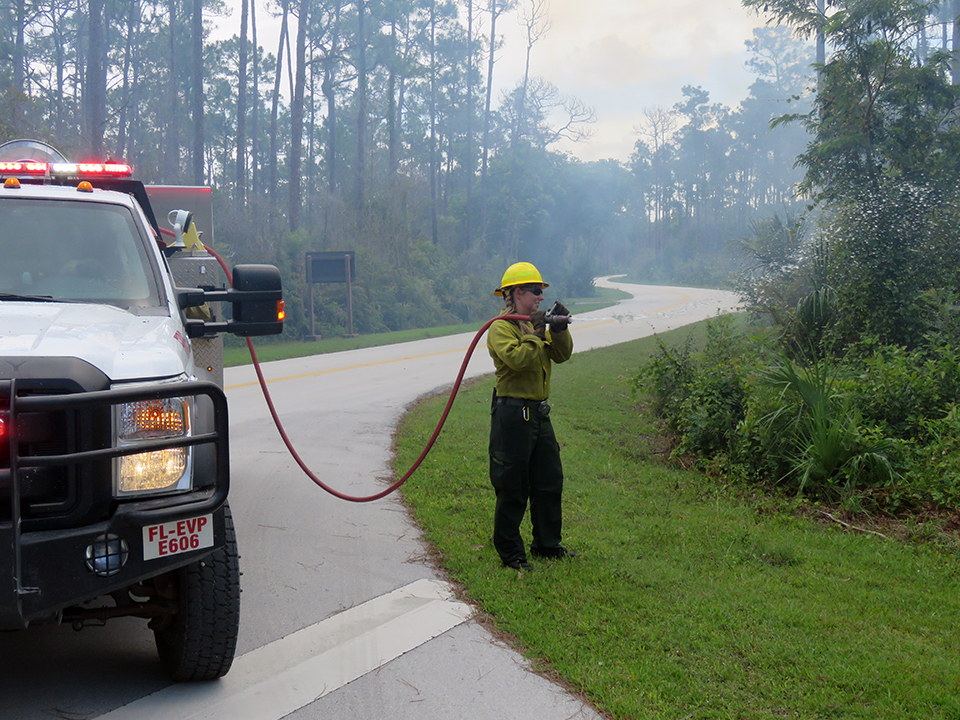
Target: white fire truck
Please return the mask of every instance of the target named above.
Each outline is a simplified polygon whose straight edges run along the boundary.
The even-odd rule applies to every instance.
[[[171,227],[161,227],[150,190],[133,178],[129,166],[113,163],[72,163],[42,141],[20,140],[0,145],[0,612],[0,630],[23,630],[42,623],[66,623],[78,628],[121,616],[144,617],[154,632],[162,669],[174,680],[214,679],[228,672],[235,652],[239,617],[239,571],[234,529],[228,504],[229,466],[227,406],[222,387],[222,332],[248,336],[281,333],[283,312],[280,274],[272,265],[235,266],[232,289],[217,285],[216,264],[203,251],[190,208],[172,208],[162,217]],[[209,189],[188,193],[160,187],[152,194],[161,202],[193,197],[209,204]],[[220,307],[232,309],[229,319],[217,318]]]

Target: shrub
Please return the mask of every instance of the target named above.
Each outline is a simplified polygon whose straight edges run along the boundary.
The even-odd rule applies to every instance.
[[[934,363],[925,359],[920,351],[909,351],[899,346],[878,346],[868,357],[857,359],[856,372],[856,381],[848,384],[848,393],[853,405],[863,416],[866,421],[882,425],[892,434],[899,438],[910,438],[916,433],[918,424],[922,419],[941,416],[944,410],[940,402],[940,390],[935,375],[930,372]]]
[[[954,200],[931,188],[903,183],[887,183],[872,187],[865,187],[837,206],[829,232],[833,243],[832,283],[838,291],[841,333],[852,342],[867,334],[878,337],[886,344],[903,345],[912,348],[922,346],[925,336],[937,323],[938,308],[931,290],[940,287],[956,287],[958,258],[957,227],[957,208]]]
[[[842,360],[823,358],[815,361],[796,359],[781,350],[777,362],[771,362],[763,336],[749,339],[735,332],[732,319],[716,319],[707,323],[707,339],[698,353],[691,336],[672,348],[661,341],[655,354],[632,380],[635,395],[645,391],[653,398],[652,408],[673,435],[677,452],[694,454],[704,468],[754,482],[779,484],[796,493],[851,507],[874,506],[894,511],[960,506],[960,354],[940,336],[929,336],[925,345],[915,349],[882,345],[875,340],[861,342]]]
[[[695,377],[696,371],[692,354],[692,338],[688,337],[681,345],[672,348],[667,345],[657,336],[658,351],[629,381],[634,399],[643,390],[649,392],[652,399],[652,411],[655,416],[665,421],[666,425],[671,432],[676,434],[680,432],[680,423],[681,411]]]
[[[744,368],[746,348],[742,338],[734,331],[732,317],[722,316],[707,322],[707,338],[702,354],[692,353],[692,340],[689,336],[679,347],[670,349],[658,338],[658,352],[632,380],[634,395],[643,386],[650,384],[654,401],[653,409],[679,441],[679,450],[705,457],[731,449],[736,432],[736,428],[743,418],[746,398]]]
[[[782,405],[764,420],[769,426],[767,436],[778,448],[789,471],[779,480],[786,480],[800,492],[831,500],[851,496],[857,489],[887,482],[896,474],[886,454],[894,447],[889,440],[865,426],[859,413],[844,396],[838,393],[838,371],[825,360],[800,368],[787,358],[763,374],[767,382],[779,389]]]
[[[888,502],[892,509],[916,509],[931,505],[952,508],[960,507],[960,408],[956,405],[951,405],[941,418],[920,420],[921,435],[925,441],[910,444],[908,453],[904,463],[903,482],[889,489]]]

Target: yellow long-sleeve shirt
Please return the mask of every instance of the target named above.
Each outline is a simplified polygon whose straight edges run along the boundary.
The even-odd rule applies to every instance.
[[[572,336],[569,330],[554,334],[547,328],[545,341],[532,334],[522,334],[519,326],[513,321],[497,320],[490,327],[487,336],[487,348],[494,362],[496,373],[496,392],[499,397],[510,397],[531,400],[546,400],[550,395],[550,383],[552,362],[563,363],[571,357],[573,348]]]

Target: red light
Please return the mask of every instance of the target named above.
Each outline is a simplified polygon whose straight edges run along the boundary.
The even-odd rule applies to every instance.
[[[130,166],[125,164],[111,163],[81,163],[77,165],[78,171],[82,175],[128,176],[132,174],[132,170]]]
[[[9,414],[5,412],[0,412],[0,468],[9,468],[10,464],[10,444],[12,432],[12,426],[10,422]]]
[[[132,175],[132,170],[131,165],[114,163],[109,163],[104,166],[107,173],[118,176],[128,176]]]
[[[45,162],[21,161],[13,162],[0,162],[0,173],[11,174],[36,175],[46,175],[49,165]]]

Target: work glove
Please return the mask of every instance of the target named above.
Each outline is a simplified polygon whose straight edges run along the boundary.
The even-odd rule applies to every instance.
[[[552,308],[552,314],[550,324],[550,329],[552,333],[559,333],[565,331],[570,323],[571,319],[569,310],[561,303],[558,300]]]
[[[539,310],[530,315],[530,322],[533,328],[534,334],[545,341],[546,317],[546,312]]]

